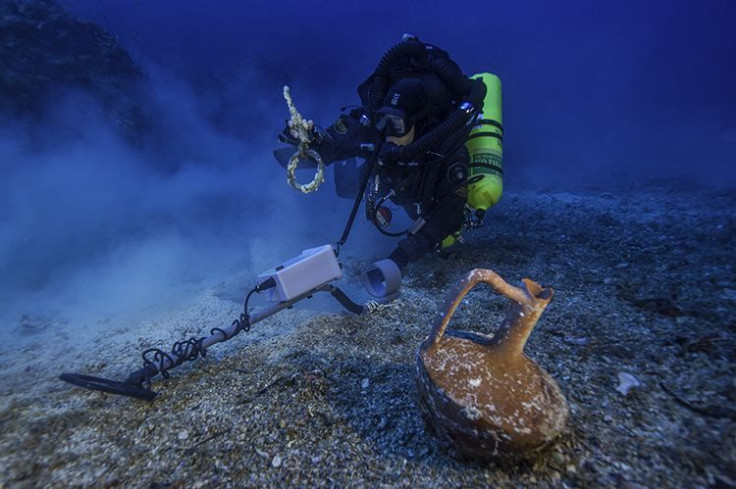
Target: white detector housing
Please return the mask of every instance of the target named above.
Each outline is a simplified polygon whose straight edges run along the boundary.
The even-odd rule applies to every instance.
[[[269,300],[276,302],[281,302],[290,300],[333,280],[341,278],[342,274],[340,266],[332,246],[330,244],[304,250],[300,255],[287,261],[272,269],[258,275],[259,282],[272,277],[277,285],[269,290]]]

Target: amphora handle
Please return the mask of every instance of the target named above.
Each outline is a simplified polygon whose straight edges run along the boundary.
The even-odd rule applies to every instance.
[[[436,319],[426,344],[431,347],[441,339],[455,310],[462,300],[471,289],[480,282],[488,284],[498,293],[517,303],[523,311],[532,312],[537,309],[538,313],[529,317],[535,324],[539,315],[552,297],[553,293],[551,289],[544,289],[535,282],[529,279],[523,279],[524,289],[512,286],[506,282],[494,271],[487,269],[473,269],[464,277],[457,282],[449,292],[441,309]]]

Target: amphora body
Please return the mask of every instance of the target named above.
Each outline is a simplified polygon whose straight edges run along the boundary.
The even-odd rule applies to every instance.
[[[492,270],[476,269],[471,271],[451,289],[429,336],[421,345],[417,354],[417,382],[422,410],[426,420],[434,427],[441,439],[463,457],[481,460],[523,454],[545,447],[560,434],[569,417],[569,409],[565,398],[558,385],[548,373],[523,353],[524,346],[537,321],[554,294],[551,289],[544,289],[532,280],[525,279],[521,288],[511,286]],[[447,330],[447,326],[456,308],[470,289],[480,282],[486,283],[512,301],[504,321],[493,337],[473,332]]]

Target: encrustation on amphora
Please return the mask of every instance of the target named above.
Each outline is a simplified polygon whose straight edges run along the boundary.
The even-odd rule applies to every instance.
[[[485,269],[474,269],[456,283],[448,294],[429,335],[418,350],[416,379],[422,411],[426,420],[435,430],[442,441],[462,457],[480,461],[525,455],[549,445],[562,431],[569,417],[569,407],[561,390],[550,374],[523,353],[524,346],[539,318],[553,296],[553,289],[544,288],[530,279],[524,279],[520,288],[509,285],[495,272]],[[447,326],[458,305],[474,286],[481,282],[489,285],[497,292],[511,300],[511,305],[502,324],[492,337],[476,332],[446,330]]]

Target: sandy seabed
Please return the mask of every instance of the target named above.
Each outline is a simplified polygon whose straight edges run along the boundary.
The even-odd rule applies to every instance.
[[[83,390],[58,381],[61,370],[122,379],[141,366],[140,351],[152,346],[168,349],[174,341],[205,334],[212,328],[230,324],[243,306],[228,277],[219,285],[194,291],[186,302],[143,314],[134,325],[111,317],[100,318],[100,333],[82,348],[72,342],[63,318],[34,316],[31,310],[10,327],[23,341],[3,349],[0,364],[0,487],[530,487],[736,487],[736,192],[686,189],[666,185],[623,192],[508,192],[487,217],[485,227],[470,234],[450,258],[431,257],[409,267],[401,298],[380,312],[362,316],[334,312],[323,314],[297,308],[279,313],[228,342],[210,348],[207,357],[177,368],[168,380],[153,382],[159,396],[152,402]],[[442,448],[419,416],[413,379],[415,355],[448,288],[465,273],[474,267],[492,268],[512,284],[527,276],[556,292],[527,344],[526,353],[554,376],[571,404],[571,420],[557,443],[542,453],[518,463],[473,464],[459,460]],[[485,286],[472,290],[450,323],[452,328],[491,332],[500,323],[507,302]],[[360,268],[373,257],[343,257],[346,284],[357,285]]]

